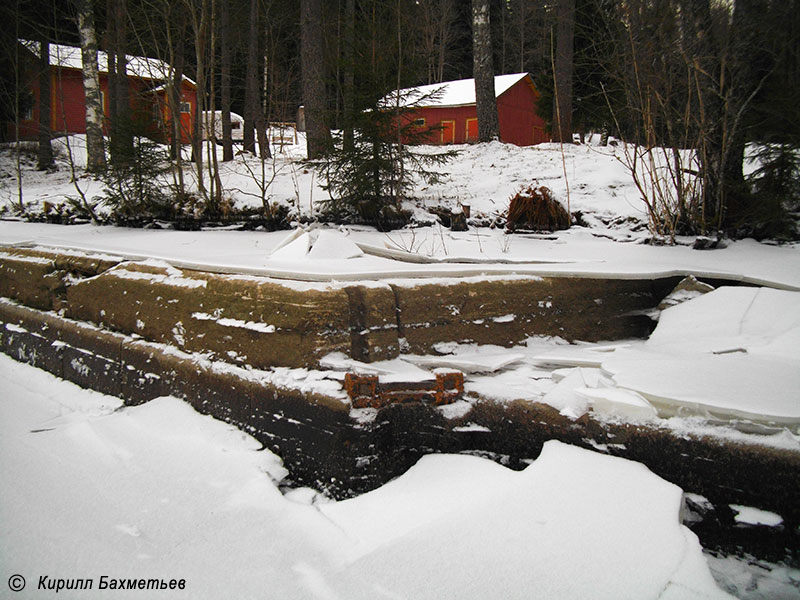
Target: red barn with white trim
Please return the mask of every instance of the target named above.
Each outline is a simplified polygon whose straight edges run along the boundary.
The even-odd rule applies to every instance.
[[[86,133],[85,108],[85,96],[83,86],[81,48],[57,44],[50,44],[50,128],[53,135]],[[171,130],[164,127],[169,118],[165,83],[172,75],[170,66],[162,60],[143,57],[127,56],[127,74],[130,87],[130,101],[133,114],[144,122],[145,128],[155,134]],[[21,48],[28,53],[29,72],[33,72],[29,78],[27,88],[31,96],[30,109],[20,117],[20,139],[35,139],[38,133],[39,113],[39,81],[36,71],[39,67],[38,59],[40,44],[36,42],[21,41]],[[183,76],[181,95],[181,141],[188,144],[192,137],[194,120],[197,113],[197,94],[195,82]],[[101,50],[98,54],[98,66],[104,117],[109,119],[109,107],[107,55]]]
[[[407,107],[415,107],[406,117],[417,123],[419,127],[435,128],[425,143],[438,144],[459,144],[477,141],[478,133],[474,79],[464,79],[402,90],[399,94],[401,103]],[[527,146],[550,141],[546,122],[535,112],[539,94],[529,73],[519,73],[495,76],[495,84],[501,141],[521,146]],[[398,100],[394,93],[384,97],[385,106],[390,107]]]

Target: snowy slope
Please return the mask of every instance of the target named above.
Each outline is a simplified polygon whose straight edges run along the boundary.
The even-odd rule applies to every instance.
[[[435,225],[383,234],[362,226],[344,229],[354,243],[407,252],[407,258],[434,261],[423,269],[398,260],[379,260],[373,255],[318,261],[312,256],[270,257],[270,252],[283,240],[285,233],[137,231],[106,227],[81,226],[68,228],[35,224],[0,222],[0,243],[32,242],[215,266],[226,271],[244,270],[252,273],[317,280],[433,276],[462,276],[489,273],[583,273],[626,276],[651,276],[692,273],[705,274],[800,289],[800,245],[773,246],[746,240],[730,243],[727,248],[704,252],[690,249],[691,239],[678,239],[680,246],[658,247],[642,244],[649,236],[646,226],[646,207],[626,165],[622,146],[542,144],[525,148],[496,142],[457,146],[459,156],[441,169],[441,180],[435,184],[416,182],[406,205],[423,221],[432,219],[428,209],[439,208],[458,210],[468,205],[472,215],[485,225],[503,216],[511,196],[522,187],[534,184],[547,185],[558,199],[573,212],[580,211],[588,225],[546,236],[505,235],[502,230],[471,226],[468,232],[456,233]],[[263,164],[258,158],[241,154],[233,161],[220,164],[222,185],[237,207],[260,207],[263,202],[288,206],[296,217],[311,218],[328,198],[321,175],[300,160],[305,156],[305,140],[301,133],[295,143],[275,147],[274,157]],[[104,183],[85,176],[73,183],[66,156],[73,155],[78,171],[86,162],[84,136],[72,136],[53,141],[61,157],[57,173],[43,174],[28,166],[23,173],[23,202],[36,213],[45,202],[54,207],[82,194],[100,200]],[[18,200],[13,152],[0,153],[1,208],[11,211]],[[195,175],[187,170],[186,179],[189,191],[195,188]],[[436,147],[419,147],[420,152],[436,152]],[[175,184],[171,178],[164,178],[163,186]],[[471,266],[458,266],[458,261],[467,261]],[[102,213],[109,209],[101,204],[97,208]]]

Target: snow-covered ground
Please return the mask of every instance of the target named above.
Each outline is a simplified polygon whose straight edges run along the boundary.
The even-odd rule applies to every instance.
[[[632,177],[624,145],[599,146],[597,135],[584,145],[540,144],[526,148],[498,142],[453,146],[458,152],[457,158],[439,168],[440,181],[431,185],[418,180],[409,194],[410,206],[424,220],[431,220],[425,209],[440,207],[456,210],[465,205],[470,207],[471,213],[486,222],[505,213],[510,197],[522,188],[535,184],[547,186],[570,211],[581,211],[588,223],[596,227],[611,226],[620,239],[634,239],[630,229],[640,230],[647,221],[647,211]],[[275,129],[272,140],[287,139],[287,144],[273,143],[273,158],[263,160],[239,153],[233,162],[220,163],[220,176],[225,193],[238,207],[261,206],[263,194],[269,203],[288,204],[297,216],[310,217],[330,195],[324,190],[325,180],[317,171],[302,162],[305,157],[305,134],[301,132],[284,138]],[[80,195],[72,179],[70,164],[74,164],[80,189],[90,199],[103,196],[103,183],[81,175],[86,163],[85,136],[77,135],[54,140],[59,169],[56,173],[44,174],[33,170],[31,160],[23,170],[23,201],[35,209],[45,200],[54,205]],[[0,156],[0,172],[3,176],[0,206],[19,202],[13,151],[5,150]],[[196,190],[196,173],[187,166],[185,180],[188,191]],[[421,153],[441,151],[441,147],[420,146]],[[757,166],[747,161],[744,172],[752,171]],[[171,174],[164,179],[165,184],[176,183]],[[221,148],[217,146],[217,156],[221,160]],[[185,157],[188,165],[189,151],[187,147]]]
[[[84,225],[65,227],[28,223],[0,222],[0,244],[23,242],[102,251],[134,258],[155,257],[186,265],[201,265],[222,270],[319,281],[409,277],[434,277],[516,273],[535,274],[563,273],[623,276],[653,276],[680,273],[705,274],[800,290],[800,244],[771,245],[748,240],[728,242],[727,247],[712,251],[691,250],[692,238],[678,238],[676,246],[649,246],[645,205],[626,165],[623,146],[545,144],[524,148],[497,143],[458,146],[459,156],[442,168],[441,182],[430,185],[418,181],[407,205],[422,222],[431,220],[430,209],[439,208],[458,211],[469,205],[476,223],[489,223],[505,214],[511,196],[526,185],[547,185],[564,205],[581,212],[588,227],[576,227],[549,235],[508,235],[500,228],[472,227],[467,232],[452,232],[438,225],[383,233],[364,227],[342,227],[342,231],[355,245],[372,247],[365,253],[321,252],[269,255],[287,236],[282,232],[132,230]],[[303,133],[295,143],[274,147],[274,158],[266,161],[240,154],[231,163],[221,163],[221,180],[226,194],[237,207],[260,207],[262,190],[268,203],[288,206],[295,217],[310,218],[328,197],[319,174],[302,162],[305,152]],[[83,136],[57,139],[60,157],[58,172],[46,174],[35,171],[29,161],[23,172],[23,203],[35,213],[46,203],[53,208],[79,196],[66,156],[72,155],[79,176],[85,160]],[[0,152],[0,208],[12,214],[19,200],[12,150]],[[82,175],[76,183],[89,200],[101,198],[104,184]],[[185,170],[189,190],[195,185],[193,171]],[[395,251],[394,259],[376,255],[377,250]],[[170,175],[162,181],[165,186],[174,183]],[[422,147],[423,152],[435,151],[435,147]],[[312,242],[320,232],[311,231]]]
[[[592,276],[649,277],[690,274],[749,281],[791,289],[800,289],[800,245],[773,246],[748,239],[730,243],[726,249],[699,251],[686,246],[657,247],[633,242],[623,243],[602,237],[594,229],[576,228],[546,236],[508,235],[499,230],[483,228],[459,233],[436,227],[382,233],[358,227],[344,228],[344,233],[352,242],[369,246],[367,253],[345,259],[339,252],[313,255],[303,254],[269,256],[287,236],[287,232],[199,231],[147,230],[87,225],[64,226],[0,220],[0,244],[29,244],[88,250],[136,259],[157,258],[182,266],[311,281],[452,277],[525,274],[583,274]],[[402,260],[387,259],[370,252],[395,250]]]
[[[518,474],[474,457],[428,456],[405,476],[361,498],[331,504],[308,489],[280,494],[277,484],[284,472],[277,459],[239,432],[196,414],[175,399],[160,399],[140,407],[120,409],[118,400],[83,391],[1,356],[0,473],[3,483],[1,520],[3,577],[23,573],[30,589],[40,577],[95,578],[95,598],[100,576],[186,578],[186,597],[386,598],[497,597],[716,597],[695,539],[678,523],[679,491],[636,465],[551,443],[530,469]],[[293,379],[335,378],[337,369],[374,369],[403,377],[442,366],[465,370],[469,392],[499,400],[521,398],[549,403],[573,419],[589,409],[602,418],[656,422],[674,430],[703,433],[710,417],[770,423],[772,435],[755,436],[765,445],[798,450],[800,373],[800,245],[737,241],[710,252],[693,250],[685,238],[675,246],[648,246],[643,204],[615,148],[539,146],[523,149],[495,143],[463,147],[440,184],[416,188],[417,209],[468,206],[486,222],[502,213],[515,190],[535,182],[549,187],[590,225],[548,235],[513,235],[485,227],[457,233],[435,225],[381,234],[370,228],[317,226],[298,232],[136,230],[88,225],[63,226],[0,220],[0,244],[61,248],[135,259],[160,259],[176,266],[316,282],[300,285],[337,286],[339,281],[389,279],[396,283],[525,275],[644,277],[691,274],[764,284],[774,289],[723,288],[664,311],[652,338],[609,345],[569,345],[560,340],[531,338],[525,346],[509,349],[443,343],[438,356],[410,357],[380,365],[356,365],[342,356],[328,356],[319,372],[291,373]],[[302,139],[266,165],[270,199],[307,216],[325,195],[317,175],[294,160],[303,155]],[[724,558],[713,563],[733,591],[749,597],[798,597],[800,573],[788,569],[760,587],[739,562]],[[258,160],[241,158],[223,167],[223,182],[239,205],[259,205]],[[25,171],[25,202],[57,204],[77,192],[64,169],[51,175]],[[0,200],[8,207],[17,192],[8,160]],[[712,434],[752,442],[751,435],[714,426]],[[78,181],[89,197],[102,191],[101,184],[85,177]],[[83,161],[79,138],[70,149]]]
[[[638,464],[549,441],[540,458],[523,472],[514,472],[482,458],[450,455],[426,456],[405,475],[377,490],[351,500],[330,503],[306,488],[282,494],[277,485],[285,473],[278,459],[240,431],[197,413],[181,401],[165,397],[137,407],[121,407],[119,400],[82,389],[0,355],[0,377],[4,381],[0,405],[0,476],[2,482],[0,557],[4,582],[15,573],[28,580],[23,598],[53,597],[53,591],[36,589],[62,580],[92,579],[93,590],[61,592],[67,598],[108,598],[99,588],[102,579],[183,579],[185,589],[160,592],[169,598],[531,598],[724,598],[711,576],[696,537],[679,522],[681,491]],[[112,597],[143,597],[141,591],[128,591]]]

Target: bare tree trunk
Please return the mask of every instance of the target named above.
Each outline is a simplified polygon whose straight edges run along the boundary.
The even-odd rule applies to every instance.
[[[401,86],[401,76],[404,66],[402,61],[403,53],[402,30],[402,23],[401,19],[402,11],[400,0],[397,0],[396,6],[397,28],[397,55],[396,98],[395,117],[396,123],[400,124],[401,96],[400,92]],[[398,210],[401,206],[403,181],[405,178],[404,166],[402,160],[397,160],[398,165],[398,169],[393,178],[394,180],[391,193]],[[397,126],[397,150],[398,156],[402,156],[403,150],[403,141],[401,128]]]
[[[753,25],[761,14],[768,13],[769,7],[765,0],[735,0],[733,9],[730,58],[732,73],[727,77],[731,87],[726,95],[725,136],[726,143],[722,161],[721,184],[726,213],[723,220],[728,228],[735,228],[745,224],[752,215],[752,197],[743,173],[744,156],[747,136],[742,117],[767,77],[757,71],[757,63],[770,64],[772,60],[761,47],[758,30]]]
[[[220,81],[222,138],[223,154],[223,162],[233,160],[233,148],[230,111],[231,105],[231,78],[230,25],[230,11],[228,1],[224,0],[221,3],[220,15],[221,77]]]
[[[259,154],[262,159],[267,159],[272,157],[267,133],[267,129],[265,115],[261,107],[261,103],[257,101],[257,110],[255,116],[256,135],[259,149]]]
[[[499,138],[499,123],[494,83],[494,71],[492,59],[492,48],[491,31],[488,0],[472,0],[473,34],[473,73],[475,82],[476,98],[476,107],[478,122],[478,137],[481,142],[489,141]]]
[[[116,117],[121,126],[117,132],[117,148],[126,160],[130,160],[133,155],[133,127],[130,102],[130,83],[127,76],[127,0],[115,0],[115,23],[116,75]]]
[[[438,29],[438,60],[436,76],[436,82],[440,82],[444,81],[444,74],[448,50],[452,41],[453,35],[453,23],[455,19],[455,9],[454,0],[439,0]]]
[[[355,0],[346,0],[345,7],[345,23],[343,93],[343,110],[344,116],[343,139],[343,147],[346,152],[354,149],[354,131],[353,127],[355,106],[355,80],[354,76],[355,64]]]
[[[266,53],[264,57],[263,86],[258,86],[256,81],[254,85],[255,92],[253,100],[253,105],[254,123],[256,130],[256,137],[262,164],[264,159],[271,158],[271,153],[267,133],[267,128],[265,119],[267,92],[266,88],[268,63]],[[255,18],[251,24],[251,38],[254,42],[251,50],[255,53],[256,58],[255,65],[257,74],[258,70],[258,42],[260,29],[259,24],[259,13],[257,4],[256,9]]]
[[[116,158],[117,152],[115,143],[116,139],[117,109],[117,86],[116,63],[116,20],[112,18],[107,18],[106,22],[105,43],[107,55],[107,83],[108,97],[107,101],[108,111],[108,124],[107,126],[110,144],[111,159],[113,163]],[[106,15],[114,15],[115,7],[115,0],[106,0]]]
[[[525,72],[525,12],[526,0],[517,0],[516,9],[517,14],[519,31],[518,30],[519,40],[519,72]]]
[[[302,82],[307,141],[307,153],[309,159],[320,158],[326,151],[330,134],[325,119],[326,100],[324,74],[323,32],[322,21],[322,0],[301,0],[301,58]]]
[[[52,95],[51,86],[51,75],[49,55],[50,51],[49,41],[43,40],[40,45],[39,90],[39,116],[38,139],[39,144],[37,166],[37,170],[46,170],[53,167],[53,155],[51,143],[51,99]]]
[[[99,80],[97,56],[97,43],[94,16],[92,6],[89,0],[75,0],[81,44],[83,82],[85,95],[86,132],[87,148],[87,172],[98,173],[105,171],[106,166],[103,135],[103,113],[102,100]]]
[[[127,77],[126,41],[127,21],[126,0],[107,0],[107,23],[106,38],[109,100],[108,98],[111,162],[122,164],[130,160],[133,153],[133,139],[130,109],[129,83]]]
[[[195,48],[197,95],[197,117],[195,121],[194,134],[192,140],[192,146],[196,165],[198,190],[205,199],[207,194],[204,181],[203,170],[203,153],[202,134],[204,115],[206,108],[205,93],[206,85],[205,68],[206,38],[208,31],[208,0],[200,0],[201,5],[199,19],[197,14],[193,12],[193,26],[195,37]]]
[[[209,143],[210,175],[211,198],[215,207],[220,208],[222,204],[222,194],[223,190],[216,150],[216,113],[215,109],[216,101],[215,71],[216,57],[216,12],[216,0],[211,0],[210,15],[210,42],[209,57],[210,69],[209,73],[210,91],[209,103],[211,123],[206,126],[212,133]],[[224,4],[228,0],[222,0]]]
[[[16,0],[14,6],[14,27],[13,38],[11,41],[13,49],[13,69],[14,75],[13,98],[14,134],[15,146],[14,158],[15,168],[15,173],[17,181],[17,202],[16,209],[19,215],[23,215],[25,212],[23,189],[23,180],[21,160],[20,135],[20,131],[21,109],[20,105],[21,75],[20,46],[18,42],[20,38],[20,0]]]
[[[249,17],[250,25],[245,81],[244,117],[243,150],[255,154],[255,139],[256,117],[258,110],[258,86],[257,82],[258,44],[258,0],[250,0],[250,12]]]
[[[501,17],[500,22],[500,30],[501,34],[500,41],[500,62],[499,69],[501,73],[506,73],[510,72],[506,68],[507,41],[506,26],[506,21],[508,10],[505,1],[500,12]]]
[[[553,141],[572,143],[572,109],[573,45],[575,22],[575,0],[558,0],[557,18],[556,50],[554,64],[554,87],[555,85],[553,116]]]
[[[681,8],[682,24],[686,32],[685,51],[693,67],[700,104],[699,112],[701,135],[699,153],[702,175],[703,227],[715,231],[720,230],[725,214],[725,191],[722,183],[726,150],[725,107],[726,82],[725,67],[720,62],[723,51],[714,32],[710,0],[687,0]]]
[[[183,143],[184,134],[191,135],[191,132],[184,132],[181,120],[181,108],[183,84],[184,53],[185,35],[187,23],[187,19],[185,10],[180,10],[177,18],[178,22],[176,42],[170,44],[170,51],[173,58],[172,64],[174,69],[172,84],[169,91],[169,105],[171,125],[171,132],[170,155],[176,162],[180,178],[181,194],[183,193],[183,178],[181,150]],[[195,119],[200,118],[199,114],[195,114]]]
[[[422,48],[422,54],[425,59],[427,78],[427,84],[434,84],[437,50],[436,40],[437,36],[437,27],[438,23],[436,17],[435,4],[428,2],[417,3],[417,8],[419,12],[419,25],[420,37],[417,45]]]

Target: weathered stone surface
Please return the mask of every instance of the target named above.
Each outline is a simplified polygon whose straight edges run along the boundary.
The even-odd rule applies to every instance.
[[[57,376],[62,377],[62,347],[44,336],[26,331],[21,328],[13,328],[5,327],[3,338],[3,351],[17,360],[47,371]]]
[[[0,292],[32,307],[61,309],[70,318],[94,323],[103,328],[239,364],[267,369],[273,366],[314,367],[322,356],[334,351],[347,352],[358,360],[371,361],[397,357],[402,339],[411,352],[429,352],[438,341],[464,341],[512,346],[532,335],[548,335],[590,341],[648,335],[653,325],[646,313],[663,298],[679,278],[669,278],[653,281],[568,277],[495,279],[414,286],[380,285],[299,289],[263,278],[223,275],[188,271],[151,263],[119,263],[110,260],[30,250],[11,250],[0,261],[10,276],[0,280]]]
[[[413,287],[395,286],[402,335],[407,339],[411,352],[429,352],[435,343],[443,341],[469,341],[506,346],[516,345],[531,335],[559,336],[571,341],[576,340],[592,341],[646,336],[652,328],[652,323],[643,313],[654,306],[674,284],[672,278],[654,281],[644,280],[607,280],[564,277],[560,278],[497,280],[455,283],[451,285],[425,284]]]
[[[42,257],[29,255],[20,250],[0,249],[0,295],[16,300],[26,305],[42,309],[49,309],[53,308],[55,296],[63,285],[62,278],[56,273],[57,268],[53,260]]]
[[[2,351],[18,360],[48,371],[58,376],[62,376],[62,348],[58,341],[58,332],[59,320],[57,316],[35,310],[6,301],[0,301],[0,330],[2,330]]]
[[[665,309],[714,290],[713,286],[698,280],[691,274],[680,281],[676,287],[658,304],[657,310],[661,311]]]
[[[141,335],[146,340],[170,344],[188,352],[209,353],[226,361],[263,368],[280,365],[293,367],[314,366],[320,357],[332,351],[348,351],[350,346],[348,294],[341,290],[321,290],[298,291],[269,281],[201,274],[150,265],[126,264],[93,278],[70,286],[67,290],[66,313],[72,318],[90,321],[119,332]]]
[[[62,350],[62,377],[82,387],[93,389],[101,393],[118,397],[122,397],[122,374],[119,361],[110,359],[102,355],[81,349],[79,346],[63,345]]]
[[[43,309],[56,309],[61,307],[65,294],[67,276],[89,277],[108,269],[116,263],[108,259],[22,248],[0,248],[0,296],[11,298],[31,307]]]
[[[169,395],[169,389],[163,376],[162,352],[148,344],[138,341],[123,343],[121,351],[121,360],[119,368],[120,378],[120,396],[129,404],[134,405],[143,403],[158,397]]]
[[[98,274],[118,264],[120,260],[105,256],[93,256],[66,250],[44,250],[40,249],[8,247],[9,248],[0,248],[0,261],[9,256],[32,259],[42,259],[46,261],[52,261],[56,269],[85,277],[90,277]]]
[[[10,301],[0,299],[0,318],[4,323],[8,323],[20,326],[28,331],[42,335],[53,340],[57,339],[57,334],[53,333],[60,327],[62,320],[55,314],[32,309],[26,306]]]
[[[81,277],[92,277],[104,272],[120,263],[120,261],[112,258],[65,253],[50,253],[54,258],[57,269]]]
[[[118,363],[121,362],[122,345],[126,341],[126,337],[120,334],[107,331],[94,325],[59,317],[54,324],[58,331],[59,340],[67,346],[80,349],[85,352],[99,356]]]
[[[395,292],[388,284],[379,286],[353,286],[346,288],[349,301],[351,346],[350,355],[354,358],[367,362],[396,358],[400,353]]]

